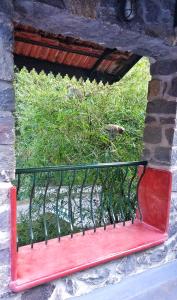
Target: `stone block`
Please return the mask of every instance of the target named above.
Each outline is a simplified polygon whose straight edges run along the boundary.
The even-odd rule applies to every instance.
[[[66,7],[65,2],[64,4],[64,0],[50,0],[50,3],[49,1],[47,0],[38,0],[39,2],[48,4],[51,3],[49,4],[56,7],[57,7],[61,9],[65,9]],[[84,0],[80,1],[82,2]]]
[[[156,124],[157,122],[156,118],[153,116],[151,116],[147,115],[145,119],[145,124]]]
[[[11,20],[8,16],[8,15],[1,14],[1,11],[0,13],[0,32],[1,48],[0,48],[2,52],[1,55],[6,53],[3,51],[9,51],[9,52],[13,51],[13,30],[14,28]]]
[[[172,223],[170,222],[168,230],[168,233],[169,237],[170,237],[174,236],[177,231],[177,221]],[[177,252],[177,247],[176,250]]]
[[[3,249],[5,250],[1,250],[0,253],[0,266],[3,265],[9,265],[10,263],[10,250],[8,249]]]
[[[10,299],[9,294],[9,285],[8,287],[10,280],[10,273],[9,266],[7,265],[3,265],[5,266],[0,266],[0,279],[1,277],[0,284],[0,299]]]
[[[0,11],[0,13],[2,13],[6,14],[10,16],[12,16],[13,10],[13,5],[12,0],[1,0]]]
[[[172,79],[171,86],[168,92],[170,96],[177,97],[177,77],[176,77]]]
[[[177,102],[175,101],[169,101],[162,99],[155,99],[157,100],[150,101],[148,102],[147,107],[147,114],[155,113],[158,114],[176,114],[177,104]]]
[[[9,228],[10,224],[10,206],[7,204],[3,204],[5,205],[1,205],[0,208],[0,231],[8,231],[10,227]]]
[[[15,167],[15,161],[14,146],[12,145],[0,145],[0,181],[8,181],[8,177],[10,179],[14,179]]]
[[[155,97],[160,96],[161,87],[162,85],[162,81],[157,79],[153,79],[149,82],[148,91],[148,99],[151,99]]]
[[[79,277],[79,281],[80,280],[90,285],[98,285],[104,282],[109,276],[110,272],[108,268],[104,267],[105,268],[95,268],[82,274],[81,272],[81,276]]]
[[[12,115],[7,114],[3,113],[5,114],[0,113],[0,144],[3,145],[10,145],[14,144],[14,119]]]
[[[14,3],[14,5],[15,11],[19,11],[17,12],[21,14],[22,15],[26,15],[24,14],[30,13],[30,15],[33,15],[34,3],[33,1],[29,0],[15,0]]]
[[[47,284],[45,285],[30,289],[24,292],[21,297],[21,300],[36,300],[34,299],[48,300],[52,294],[55,287],[53,284]]]
[[[177,132],[176,130],[172,128],[169,128],[165,130],[165,135],[167,140],[169,144],[169,145],[173,146],[177,146]]]
[[[172,150],[171,161],[172,166],[177,166],[177,149],[175,146]]]
[[[173,192],[177,192],[177,171],[175,172],[173,172],[172,177],[172,190]],[[176,194],[175,200],[177,199],[177,195]],[[177,201],[176,200],[176,205],[177,205]]]
[[[0,207],[4,205],[5,204],[9,204],[9,192],[11,187],[12,187],[11,183],[7,182],[9,183],[4,182],[0,182]]]
[[[160,124],[164,125],[168,124],[167,125],[169,124],[170,126],[171,124],[174,125],[176,124],[176,118],[174,117],[170,117],[164,118],[166,117],[160,117],[159,122],[160,120]]]
[[[151,0],[147,1],[143,1],[147,4],[146,5],[144,4],[145,7],[144,8],[146,14],[146,18],[147,22],[152,22],[150,23],[157,21],[157,20],[159,17],[159,8],[158,4]],[[151,13],[148,12],[151,11]]]
[[[13,112],[15,109],[15,96],[14,89],[11,83],[3,82],[5,81],[0,81],[0,111],[6,111]]]
[[[165,147],[156,147],[155,151],[154,158],[160,162],[161,162],[162,166],[164,162],[165,163],[167,163],[165,164],[170,165],[171,163],[171,148]]]
[[[151,265],[151,263],[150,259],[148,255],[146,255],[146,251],[145,253],[137,253],[137,266],[141,268],[144,267],[142,268],[146,267],[146,268]]]
[[[143,149],[142,158],[144,160],[149,160],[152,154],[150,150],[151,149],[145,148]]]
[[[5,16],[7,15],[0,15],[0,63],[1,69],[0,76],[0,80],[11,81],[13,80],[14,73],[14,69],[13,54],[12,55],[13,47],[13,27],[11,21]]]
[[[133,255],[125,257],[120,260],[118,266],[117,264],[116,273],[117,273],[121,275],[122,274],[127,275],[132,273],[135,272],[136,268],[137,260],[136,261],[136,256]]]
[[[167,254],[167,248],[164,247],[164,249],[153,249],[155,250],[151,252],[153,253],[150,255],[150,260],[152,264],[158,263],[164,260]]]
[[[155,63],[151,64],[150,69],[151,74],[154,75],[169,75],[177,72],[177,60],[171,60],[171,59],[169,60],[165,59],[167,60],[156,61]]]
[[[71,278],[66,278],[65,285],[66,283],[66,289],[67,293],[71,295],[75,295],[77,291],[78,288],[77,283],[76,281]]]
[[[0,251],[6,249],[10,247],[10,233],[8,230],[7,232],[3,231],[0,230]]]
[[[1,49],[1,38],[0,41],[0,63],[1,69],[0,76],[0,80],[12,81],[13,79],[14,69],[14,65],[13,56],[11,52],[8,52],[3,49]]]
[[[146,126],[144,130],[144,136],[143,138],[145,143],[156,144],[160,143],[162,139],[162,129],[161,127],[151,126]]]

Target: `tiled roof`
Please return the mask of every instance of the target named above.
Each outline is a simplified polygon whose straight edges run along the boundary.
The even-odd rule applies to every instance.
[[[15,27],[15,46],[14,50],[15,58],[15,63],[19,68],[26,66],[30,71],[33,67],[38,71],[44,70],[46,73],[53,72],[54,74],[69,75],[70,77],[75,76],[76,78],[80,78],[93,80],[111,83],[115,82],[121,79],[140,58],[139,56],[129,52],[121,52],[115,49],[109,49],[93,43],[79,40],[70,37],[66,37],[61,35],[57,36],[43,32],[36,31],[35,29],[23,26],[17,25]]]

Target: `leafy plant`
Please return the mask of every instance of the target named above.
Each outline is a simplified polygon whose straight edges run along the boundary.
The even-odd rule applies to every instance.
[[[149,77],[148,70],[148,62],[143,59],[119,82],[111,86],[87,81],[77,80],[74,78],[70,80],[67,76],[63,78],[59,75],[55,78],[51,73],[47,76],[42,71],[39,75],[33,70],[29,74],[25,68],[16,73],[15,90],[16,88],[16,129],[17,137],[16,141],[17,167],[58,165],[63,164],[76,164],[81,163],[136,160],[140,158],[142,147],[142,133],[144,122],[144,115],[146,103],[147,83]],[[105,130],[107,124],[116,124],[125,128],[125,133],[117,135],[114,139],[110,139],[109,133]]]
[[[34,167],[67,164],[73,164],[121,161],[131,161],[140,159],[142,150],[142,135],[144,124],[145,109],[146,105],[147,85],[149,77],[148,69],[149,65],[147,59],[142,59],[121,81],[110,86],[82,80],[77,81],[75,78],[69,79],[66,75],[63,79],[59,74],[56,78],[51,74],[47,75],[43,72],[37,74],[34,70],[29,73],[25,68],[16,73],[15,87],[16,93],[16,149],[17,167]],[[20,246],[29,243],[29,224],[28,215],[22,214],[18,226],[18,230],[20,238]],[[35,241],[39,241],[44,240],[44,228],[43,217],[39,214],[33,222],[35,237]],[[50,239],[57,236],[56,217],[54,214],[48,213],[47,218]],[[136,201],[132,200],[121,204],[125,212],[125,216],[126,220],[131,218],[136,209]],[[123,191],[113,191],[112,201],[116,215],[116,222],[121,220],[120,207],[118,207],[117,194],[119,194],[125,199]],[[124,127],[125,131],[121,134],[110,134],[107,129],[116,126],[110,126],[110,124]],[[108,214],[110,223],[113,222],[109,204],[109,191],[104,204]],[[22,200],[27,194],[29,187],[29,179],[26,177],[21,196]],[[61,220],[63,229],[62,235],[69,234],[69,224],[65,220]],[[81,174],[76,183],[77,185],[84,180]],[[101,181],[105,191],[109,190],[107,186]],[[53,184],[54,186],[57,178],[53,178]],[[93,178],[89,178],[89,182],[93,182]],[[99,207],[97,213],[101,217]],[[98,216],[98,225],[101,222]]]

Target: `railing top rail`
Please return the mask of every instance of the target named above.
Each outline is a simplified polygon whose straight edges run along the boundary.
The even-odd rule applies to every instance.
[[[110,167],[120,167],[137,166],[141,165],[145,166],[147,165],[147,161],[134,161],[132,162],[119,162],[105,163],[91,164],[73,165],[64,165],[47,167],[29,168],[17,168],[16,170],[16,174],[22,174],[41,173],[47,172],[64,171],[80,170],[87,169],[95,169],[99,168],[102,169]]]

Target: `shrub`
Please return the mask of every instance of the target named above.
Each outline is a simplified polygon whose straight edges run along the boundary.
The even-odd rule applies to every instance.
[[[135,160],[140,158],[142,147],[142,133],[144,121],[144,115],[146,103],[147,83],[149,77],[147,60],[142,59],[121,81],[111,86],[100,84],[93,82],[80,80],[78,81],[74,78],[70,80],[67,76],[63,78],[59,74],[56,78],[50,73],[47,77],[43,71],[38,75],[34,70],[29,73],[25,68],[16,73],[15,90],[16,88],[16,130],[17,138],[16,142],[17,164],[18,167],[37,166],[43,166],[65,164]],[[125,132],[112,138],[105,129],[108,124],[116,124],[125,128]]]
[[[16,91],[16,141],[17,167],[33,167],[66,164],[72,164],[121,161],[130,161],[140,159],[142,148],[142,135],[146,103],[147,85],[149,76],[147,60],[142,59],[121,81],[111,86],[83,80],[78,81],[74,78],[70,80],[67,76],[63,78],[59,75],[55,78],[52,74],[46,75],[43,71],[38,75],[34,70],[29,73],[25,68],[16,73],[15,87]],[[28,214],[22,214],[18,224],[18,230],[20,239],[18,244],[23,245],[30,242],[29,237],[29,223]],[[43,217],[39,213],[33,223],[35,238],[35,242],[44,240],[44,225]],[[56,218],[54,214],[48,213],[46,218],[49,228],[49,238],[57,237]],[[136,201],[131,203],[125,203],[125,216],[127,220],[131,217],[129,208],[130,204],[134,212],[136,209]],[[69,223],[66,220],[61,220],[63,229],[62,236],[70,233]],[[120,210],[118,206],[117,198],[111,200],[115,206],[115,212],[118,214]],[[26,178],[22,200],[30,184]],[[125,132],[121,134],[117,126],[111,125],[117,125],[125,128]],[[77,183],[78,184],[83,181],[82,176],[80,176]],[[109,207],[105,204],[105,209],[109,212]],[[90,182],[94,180],[91,177]],[[116,130],[116,134],[112,129]]]

